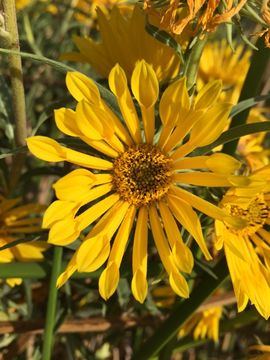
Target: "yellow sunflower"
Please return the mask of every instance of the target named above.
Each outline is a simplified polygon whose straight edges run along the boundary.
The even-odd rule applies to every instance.
[[[118,7],[114,7],[109,17],[104,14],[101,9],[97,9],[97,19],[100,31],[101,42],[96,42],[90,38],[84,37],[74,36],[73,40],[79,51],[63,55],[62,58],[68,60],[89,63],[102,77],[107,78],[112,68],[118,63],[124,70],[129,81],[135,65],[138,60],[144,59],[153,66],[159,81],[167,80],[173,78],[178,74],[180,63],[179,59],[174,50],[158,41],[146,32],[145,27],[145,17],[142,11],[136,6],[129,16],[122,15]]]
[[[2,196],[0,196],[0,247],[2,247],[13,242],[21,237],[21,234],[29,234],[41,231],[42,216],[41,216],[45,207],[37,204],[18,205],[21,201],[19,198],[15,199],[6,199]],[[7,263],[18,260],[22,262],[37,261],[43,260],[43,256],[42,252],[47,249],[47,242],[35,241],[34,243],[26,242],[0,251],[0,262]],[[7,279],[7,283],[11,286],[20,284],[22,280],[18,278]]]
[[[132,6],[128,4],[126,0],[71,0],[70,6],[74,12],[74,18],[78,21],[90,27],[90,28],[96,26],[97,12],[97,8],[100,8],[104,14],[108,15],[113,6],[117,6],[123,13],[131,11]],[[58,6],[54,4],[50,4],[47,8],[48,11],[54,14],[58,14]],[[47,2],[49,0],[41,0]],[[58,5],[62,6],[60,3]]]
[[[210,81],[220,79],[223,83],[223,90],[221,94],[222,100],[231,102],[235,105],[237,103],[242,87],[249,68],[250,63],[251,51],[249,50],[244,50],[244,45],[235,45],[235,53],[227,43],[225,39],[221,41],[216,41],[207,43],[203,51],[200,61],[198,75],[198,83],[197,85],[199,89],[204,85]]]
[[[268,164],[269,163],[270,149],[265,147],[264,145],[267,132],[259,132],[261,133],[256,133],[244,136],[239,139],[237,150],[246,160],[249,167],[252,171],[256,170]],[[265,114],[269,113],[270,108],[256,107],[251,109],[246,123],[252,123],[259,122],[268,121],[267,115],[266,117]]]
[[[239,217],[246,221],[246,226],[241,229],[238,229],[224,221],[215,220],[215,224],[216,240],[215,245],[218,250],[224,247],[226,257],[238,305],[238,310],[241,311],[246,307],[249,299],[261,315],[267,319],[270,315],[270,234],[267,228],[270,224],[270,169],[269,165],[254,172],[251,176],[253,179],[253,186],[248,188],[237,187],[229,189],[223,198],[220,205],[222,209],[226,209],[231,215]]]
[[[100,152],[102,156],[91,155],[70,149],[47,137],[37,136],[27,139],[28,148],[36,156],[41,159],[54,162],[67,161],[82,167],[71,172],[56,182],[54,186],[58,200],[51,204],[45,213],[43,226],[50,229],[48,243],[59,245],[71,244],[87,227],[88,233],[76,251],[65,271],[58,280],[58,286],[62,285],[75,271],[90,272],[95,271],[107,261],[107,264],[99,280],[99,290],[102,297],[107,300],[116,290],[119,279],[119,269],[133,226],[135,224],[132,266],[133,270],[132,291],[138,301],[143,302],[147,293],[147,254],[148,224],[151,229],[157,250],[169,277],[170,286],[179,296],[188,297],[189,293],[187,282],[181,272],[191,273],[193,263],[193,255],[180,236],[179,225],[183,226],[194,238],[208,261],[211,257],[205,243],[199,219],[193,208],[217,219],[239,224],[239,220],[235,220],[222,209],[195,195],[190,190],[190,185],[201,186],[228,186],[238,181],[238,177],[231,174],[241,165],[238,161],[226,154],[186,157],[197,148],[211,143],[223,132],[232,105],[217,102],[222,84],[216,81],[210,83],[200,91],[196,98],[190,99],[186,86],[186,81],[184,77],[169,86],[161,96],[159,114],[162,124],[160,132],[155,130],[158,123],[155,114],[155,105],[159,96],[159,88],[158,79],[153,67],[142,60],[137,63],[131,77],[131,87],[133,95],[140,107],[141,121],[132,98],[124,70],[117,64],[109,74],[109,85],[117,100],[124,122],[120,121],[101,98],[97,87],[88,77],[76,72],[67,73],[66,81],[68,89],[78,103],[75,111],[65,108],[54,111],[57,127],[67,135],[78,137],[93,148]],[[182,141],[189,135],[188,141]]]
[[[75,10],[75,18],[79,21],[84,23],[88,23],[91,26],[96,19],[97,17],[97,8],[98,8],[102,9],[103,13],[108,15],[108,10],[110,10],[114,5],[120,8],[124,8],[127,7],[126,1],[124,0],[75,0],[72,4]]]
[[[224,87],[221,93],[221,100],[231,102],[236,104],[239,98],[245,78],[249,69],[251,53],[251,50],[245,50],[243,45],[236,45],[234,53],[225,40],[222,41],[209,42],[205,47],[200,62],[197,85],[198,89],[210,81],[221,79]],[[254,170],[268,164],[269,160],[269,151],[262,146],[267,132],[261,132],[255,134],[244,136],[239,139],[238,147],[238,151],[246,160],[251,169]],[[269,113],[269,108],[260,107],[256,107],[251,109],[248,116],[247,123],[259,122],[268,120],[266,114]]]

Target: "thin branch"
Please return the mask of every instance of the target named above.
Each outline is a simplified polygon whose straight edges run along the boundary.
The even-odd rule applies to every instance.
[[[8,64],[10,72],[12,95],[13,109],[15,128],[15,147],[25,146],[25,139],[27,136],[26,115],[25,102],[25,96],[23,82],[22,67],[21,56],[19,55],[10,54]],[[19,38],[18,33],[15,0],[2,0],[5,22],[5,29],[10,35],[11,43],[9,48],[16,51],[20,51]],[[25,154],[18,153],[14,158],[12,166],[9,186],[11,191],[14,188],[20,176],[24,164]]]

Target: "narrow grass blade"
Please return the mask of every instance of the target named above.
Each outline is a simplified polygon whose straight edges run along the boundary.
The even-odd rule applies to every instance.
[[[61,267],[62,256],[63,248],[61,247],[55,247],[54,252],[52,270],[50,282],[48,302],[46,316],[44,336],[43,345],[42,356],[42,360],[49,360],[51,359],[54,336],[54,330],[56,314],[57,300],[58,288],[57,290],[56,283],[57,279],[60,273]]]

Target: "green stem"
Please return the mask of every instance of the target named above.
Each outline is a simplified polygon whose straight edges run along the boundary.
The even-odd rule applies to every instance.
[[[259,38],[256,44],[259,50],[254,52],[251,60],[251,64],[247,75],[240,95],[239,102],[249,98],[255,97],[258,93],[261,85],[261,79],[265,74],[265,70],[267,65],[269,61],[269,49],[266,49],[262,38]],[[247,118],[249,114],[250,109],[246,109],[240,113],[240,114],[233,118],[230,124],[230,130],[236,126],[242,125],[246,123]],[[235,140],[225,144],[222,151],[230,155],[234,155],[236,151],[239,139]]]
[[[15,143],[16,147],[25,145],[25,139],[27,136],[26,115],[25,102],[25,96],[23,83],[22,66],[21,58],[20,54],[10,54],[8,64],[10,72],[12,95],[13,109],[15,128]],[[15,0],[2,0],[5,19],[6,30],[10,35],[11,41],[10,50],[19,51],[20,49],[16,15]],[[12,166],[9,186],[11,190],[14,188],[20,176],[24,164],[25,156],[24,154],[17,154],[14,158]]]
[[[147,360],[155,355],[176,335],[180,328],[194,313],[198,308],[228,277],[228,270],[225,257],[223,257],[214,268],[213,271],[216,275],[218,279],[214,279],[209,273],[205,273],[199,285],[192,291],[190,299],[184,301],[178,306],[177,306],[168,319],[164,321],[151,338],[144,344],[139,352],[134,355],[134,359]]]
[[[207,41],[207,36],[206,34],[202,40],[198,39],[196,43],[193,47],[190,54],[186,65],[185,74],[187,78],[187,86],[188,90],[192,89],[196,82],[199,64],[202,53],[202,52]]]
[[[44,337],[42,357],[42,360],[50,360],[52,351],[54,331],[55,321],[56,316],[57,296],[58,290],[56,286],[56,282],[58,277],[60,273],[62,257],[63,247],[55,247],[54,250],[53,263],[50,283],[48,303],[47,308],[45,326]]]

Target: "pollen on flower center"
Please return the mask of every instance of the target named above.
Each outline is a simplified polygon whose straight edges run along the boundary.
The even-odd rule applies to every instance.
[[[140,144],[133,147],[131,147],[117,158],[114,162],[113,171],[113,182],[115,190],[121,197],[123,199],[136,206],[142,206],[148,204],[161,198],[166,194],[171,184],[172,164],[172,160],[163,153],[161,151],[158,147],[146,144]]]
[[[227,204],[226,203],[225,207],[230,213],[233,216],[239,217],[247,221],[247,226],[242,229],[237,229],[229,228],[230,231],[239,235],[253,235],[260,228],[264,225],[266,221],[270,214],[270,210],[262,195],[259,195],[251,202],[247,208],[243,208],[237,205]]]

